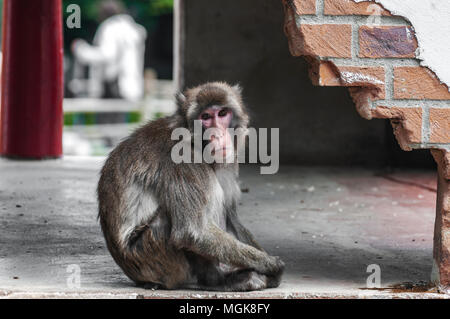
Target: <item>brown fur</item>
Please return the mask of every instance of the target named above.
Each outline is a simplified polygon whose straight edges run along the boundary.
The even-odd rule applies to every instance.
[[[229,291],[259,289],[278,286],[284,266],[280,258],[270,256],[262,250],[248,230],[239,222],[236,212],[236,205],[240,192],[237,182],[237,164],[175,164],[170,157],[172,147],[177,141],[171,141],[171,133],[174,128],[181,127],[192,129],[194,120],[202,110],[213,105],[226,106],[233,111],[232,127],[247,127],[249,119],[241,98],[239,88],[216,82],[202,85],[177,96],[178,110],[175,115],[147,123],[117,146],[110,154],[102,170],[98,186],[99,218],[108,248],[117,264],[121,267],[127,276],[137,283],[153,288],[158,287],[170,289],[187,287]],[[155,210],[151,211],[152,204],[157,206]]]

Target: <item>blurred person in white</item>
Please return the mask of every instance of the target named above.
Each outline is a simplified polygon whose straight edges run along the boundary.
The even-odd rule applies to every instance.
[[[92,45],[81,39],[73,40],[72,49],[75,58],[74,65],[74,78],[69,84],[70,89],[76,96],[80,92],[85,90],[90,98],[122,98],[132,101],[139,101],[144,95],[144,79],[143,75],[145,44],[147,33],[144,27],[136,23],[132,17],[126,13],[123,3],[117,0],[103,0],[100,4],[99,12],[103,21],[97,29]],[[80,77],[84,65],[89,65],[89,78],[84,84]]]

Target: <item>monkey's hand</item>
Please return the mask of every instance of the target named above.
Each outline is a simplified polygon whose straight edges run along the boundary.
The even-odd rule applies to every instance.
[[[278,256],[270,256],[276,259],[276,262],[278,266],[278,271],[273,273],[274,274],[266,274],[267,280],[267,288],[275,288],[279,286],[280,284],[283,273],[284,272],[285,264]]]
[[[281,278],[281,276],[284,270],[285,265],[281,258],[277,256],[270,256],[268,254],[265,263],[259,267],[255,269],[258,272],[272,278]]]

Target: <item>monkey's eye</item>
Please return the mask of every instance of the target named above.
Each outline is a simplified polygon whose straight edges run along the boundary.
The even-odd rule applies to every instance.
[[[229,111],[228,109],[224,108],[225,109],[221,109],[218,114],[219,117],[223,117],[227,115]]]
[[[207,113],[203,113],[201,116],[202,121],[203,120],[207,120],[211,118],[211,115]]]

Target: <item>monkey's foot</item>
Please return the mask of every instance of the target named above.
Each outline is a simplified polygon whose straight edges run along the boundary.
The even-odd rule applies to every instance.
[[[267,277],[254,271],[250,270],[240,270],[229,275],[227,279],[228,284],[228,288],[232,291],[249,291],[265,289],[267,286]]]

